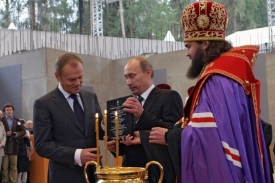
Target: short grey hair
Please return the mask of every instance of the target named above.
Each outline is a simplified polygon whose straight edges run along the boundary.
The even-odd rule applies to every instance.
[[[31,120],[29,120],[25,123],[27,124],[32,123],[33,125],[33,121]]]
[[[138,61],[142,72],[146,72],[148,68],[149,69],[152,71],[151,74],[151,78],[155,77],[154,76],[154,72],[153,67],[150,61],[148,61],[150,60],[142,56],[135,56],[137,57],[133,57],[129,60],[131,61],[135,60]]]
[[[81,63],[82,64],[83,64],[82,59],[78,56],[76,54],[70,53],[66,53],[64,54],[59,56],[56,61],[55,65],[55,69],[56,73],[58,73],[60,76],[62,72],[62,68],[68,63],[72,64],[71,65],[76,67],[77,66],[75,61],[77,61]]]

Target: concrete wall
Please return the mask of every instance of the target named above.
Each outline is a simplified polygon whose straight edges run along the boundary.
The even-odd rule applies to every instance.
[[[52,90],[57,86],[57,82],[54,76],[55,67],[54,66],[56,58],[66,52],[53,49],[42,48],[39,49],[19,54],[15,54],[0,58],[0,67],[4,67],[18,64],[22,64],[22,94],[23,98],[22,105],[22,118],[27,119],[32,119],[32,107],[35,100],[41,96]],[[106,101],[112,99],[130,94],[124,76],[124,67],[129,58],[117,60],[112,60],[89,55],[79,55],[82,59],[84,63],[84,86],[93,87],[94,92],[97,94],[102,110],[106,108]],[[155,70],[160,69],[166,69],[167,78],[167,82],[172,88],[180,93],[180,94],[184,102],[187,95],[186,91],[190,86],[194,85],[195,80],[187,80],[185,76],[186,72],[190,65],[190,61],[185,55],[185,50],[173,52],[149,55],[149,57]],[[261,104],[263,119],[268,122],[273,123],[275,129],[275,117],[271,109],[274,109],[274,86],[274,76],[272,72],[275,66],[272,54],[267,55],[259,55],[258,59],[254,67],[255,76],[261,81]]]
[[[22,105],[22,118],[27,119],[32,119],[32,108],[35,100],[55,88],[58,84],[54,76],[55,67],[54,66],[56,58],[66,52],[47,48],[43,48],[18,54],[15,54],[0,58],[0,67],[10,66],[11,65],[22,64],[22,94],[23,98]],[[130,92],[126,84],[124,76],[124,67],[129,58],[117,60],[112,60],[89,55],[78,55],[82,58],[84,65],[84,81],[83,85],[93,87],[94,91],[97,95],[102,109],[106,109],[106,101],[112,99],[130,94]],[[148,57],[151,61],[154,69],[166,69],[167,78],[167,82],[174,90],[178,91],[185,101],[186,91],[195,82],[185,79],[185,73],[190,64],[190,60],[185,57],[185,51],[177,51],[168,53],[152,55]]]
[[[10,66],[20,64],[22,65],[22,97],[22,116],[18,116],[19,118],[32,119],[33,111],[33,104],[35,100],[53,89],[57,86],[57,82],[54,76],[54,64],[57,57],[66,52],[47,48],[42,48],[27,52],[0,57],[0,67]],[[124,67],[129,58],[114,60],[88,55],[78,55],[83,59],[84,65],[84,86],[93,87],[94,92],[97,94],[102,110],[106,109],[106,101],[112,99],[130,94],[124,76]],[[191,61],[185,56],[185,50],[159,54],[153,54],[148,57],[151,61],[154,69],[166,69],[167,81],[171,88],[179,92],[184,102],[187,95],[186,91],[190,86],[194,85],[195,80],[191,81],[186,79],[185,75]],[[275,115],[274,111],[275,107],[275,77],[274,73],[275,69],[275,54],[260,55],[254,67],[255,76],[261,81],[261,106],[263,119],[273,125],[273,132],[275,132]],[[273,139],[272,146],[273,147],[274,140]]]
[[[260,99],[261,119],[267,122],[269,122],[269,118],[268,103],[267,84],[267,79],[266,60],[266,55],[264,54],[259,54],[257,58],[257,60],[253,68],[254,73],[256,78],[260,81],[261,85],[260,86]]]
[[[22,72],[22,116],[16,116],[19,118],[23,118],[26,120],[32,119],[32,113],[33,103],[35,99],[41,96],[47,92],[47,81],[46,68],[47,70],[46,63],[46,49],[37,49],[39,50],[34,50],[26,53],[10,55],[5,57],[0,57],[0,67],[12,66],[13,65],[21,64]]]
[[[268,104],[269,117],[269,121],[268,121],[272,126],[273,136],[273,140],[271,145],[273,149],[274,144],[275,134],[275,73],[274,75],[275,69],[275,53],[271,53],[273,54],[267,54],[266,57],[266,70],[267,88],[267,94],[268,100],[267,104]],[[272,152],[271,154],[273,154]]]
[[[8,103],[12,104],[14,108],[14,112],[13,115],[16,116],[21,117],[22,115],[22,67],[21,63],[16,65],[13,65],[4,67],[0,67],[0,83],[1,88],[0,91],[1,95],[0,100],[0,106],[3,106]],[[4,111],[2,107],[0,108]]]

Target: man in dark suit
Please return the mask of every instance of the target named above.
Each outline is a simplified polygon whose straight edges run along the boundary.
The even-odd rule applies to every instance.
[[[17,118],[13,116],[14,108],[15,107],[11,104],[5,104],[3,108],[3,111],[5,114],[1,121],[2,121],[5,128],[7,138],[6,139],[6,143],[4,148],[5,154],[3,158],[2,165],[2,179],[3,183],[16,183],[17,181],[17,160],[19,148],[19,138],[20,138],[25,135],[26,132],[24,127],[21,123]]]
[[[264,136],[266,145],[266,148],[268,153],[270,168],[271,176],[270,174],[271,178],[271,181],[274,182],[273,175],[274,170],[273,169],[273,165],[271,159],[269,146],[270,146],[272,139],[272,126],[268,123],[267,123],[261,119],[261,123]]]
[[[131,97],[126,100],[123,105],[126,112],[132,113],[137,120],[135,127],[135,133],[134,137],[129,135],[121,141],[125,145],[124,149],[120,144],[120,150],[124,156],[123,166],[130,167],[144,167],[150,161],[155,160],[162,164],[164,171],[164,178],[163,183],[170,183],[175,182],[175,173],[168,154],[168,150],[166,145],[153,144],[149,144],[149,133],[152,127],[172,128],[177,121],[183,116],[183,105],[181,97],[176,91],[170,90],[160,89],[154,86],[153,81],[153,77],[154,75],[152,66],[148,59],[138,56],[140,57],[134,57],[128,61],[124,69],[124,75],[126,79],[126,82],[133,95],[138,96],[139,100],[135,97]],[[158,182],[160,173],[158,167],[154,166],[149,169],[149,182]],[[113,141],[108,142],[108,149],[113,152],[115,152],[115,142]]]
[[[95,115],[97,112],[102,119],[101,111],[96,94],[80,89],[83,81],[83,64],[81,58],[74,54],[70,53],[65,53],[58,58],[54,68],[56,68],[55,75],[56,78],[59,83],[57,88],[45,95],[35,101],[34,106],[34,131],[35,147],[38,154],[43,157],[50,159],[48,173],[49,183],[85,183],[83,165],[87,162],[92,160],[96,161],[96,146],[95,123]],[[88,174],[91,183],[95,183],[94,167],[90,167]],[[101,139],[103,135],[103,130],[100,130],[100,135]]]

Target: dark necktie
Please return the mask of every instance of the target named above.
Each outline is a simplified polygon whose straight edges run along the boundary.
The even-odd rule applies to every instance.
[[[140,103],[142,106],[143,97],[139,95],[138,94],[137,99]]]
[[[75,94],[71,94],[70,97],[71,98],[74,100],[73,105],[74,113],[81,126],[84,131],[85,131],[85,126],[84,113],[82,108],[77,98],[77,95]]]
[[[135,97],[137,98],[136,99],[140,102],[141,106],[142,106],[143,97],[139,95]],[[138,119],[139,118],[134,117],[134,120],[137,124]]]

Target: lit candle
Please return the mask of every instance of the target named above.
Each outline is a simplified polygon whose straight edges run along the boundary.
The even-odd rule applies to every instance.
[[[103,120],[105,127],[105,134],[104,138],[105,146],[105,166],[107,169],[108,165],[108,158],[107,143],[108,136],[107,133],[108,129],[107,128],[107,110],[104,110],[104,116]]]
[[[119,163],[118,159],[119,161],[118,155],[119,157],[119,126],[118,121],[117,110],[115,113],[115,120],[116,134],[116,161],[117,161],[116,165],[118,168]]]
[[[99,127],[98,129],[99,125],[99,121],[98,117],[99,117],[97,112],[95,116],[96,118],[95,128],[96,136],[96,142],[97,154],[96,152],[97,158],[97,168],[100,168],[99,151],[99,147],[100,149],[99,144]]]

